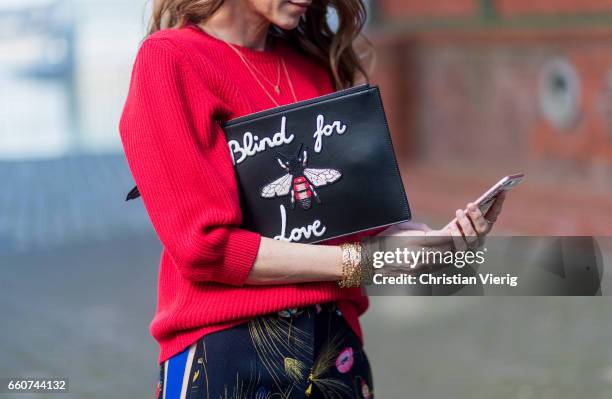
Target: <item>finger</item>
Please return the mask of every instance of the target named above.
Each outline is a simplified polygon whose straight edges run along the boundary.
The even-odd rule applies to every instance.
[[[469,203],[467,207],[468,211],[468,215],[469,215],[475,230],[478,235],[486,234],[489,226],[484,216],[478,207],[473,203]]]
[[[500,214],[506,197],[506,193],[505,192],[501,192],[501,193],[497,195],[495,200],[493,204],[487,212],[485,218],[491,222],[495,222]]]
[[[458,224],[463,234],[468,245],[469,246],[473,245],[478,238],[471,221],[470,220],[467,215],[463,210],[458,210],[456,212]]]
[[[462,233],[459,229],[457,225],[456,224],[453,226],[449,227],[448,232],[449,230],[450,235],[452,238],[455,248],[456,251],[466,251],[467,249],[467,245],[464,238]]]
[[[477,229],[476,228],[475,221],[473,220],[469,210],[469,207],[471,203],[468,203],[468,205],[466,205],[466,210],[465,208],[464,212],[473,229],[476,236],[480,235],[479,234]]]
[[[451,221],[440,230],[444,231],[445,229],[449,229],[449,228],[457,223],[457,219],[455,218]]]

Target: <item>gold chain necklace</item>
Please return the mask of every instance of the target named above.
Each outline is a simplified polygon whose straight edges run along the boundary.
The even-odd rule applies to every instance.
[[[265,93],[274,105],[278,107],[280,105],[273,97],[265,87],[261,81],[257,76],[255,72],[257,70],[235,46],[228,42],[225,42],[238,56],[242,61],[254,79]],[[278,83],[276,86],[266,78],[273,87],[274,85],[278,95],[280,92],[280,72],[281,66],[283,70],[291,91],[294,101],[296,102],[298,101],[295,92],[290,75],[289,74],[283,58],[279,58],[279,64]],[[259,73],[263,75],[259,70]]]
[[[258,68],[257,69],[253,63],[249,62],[239,49],[235,46],[228,42],[227,43],[241,58],[244,62],[249,64],[250,68],[259,74],[259,76],[263,78],[269,85],[273,87],[277,95],[280,95],[280,90],[281,68],[281,63],[280,58],[277,64],[277,74],[276,83],[274,83],[262,72]]]
[[[230,43],[224,40],[219,39],[228,45],[238,56],[242,61],[254,79],[275,106],[281,106],[273,97],[258,78],[254,71],[257,71],[274,89],[277,95],[281,94],[280,86],[281,66],[290,88],[294,102],[298,102],[290,75],[289,74],[284,59],[279,57],[277,80],[277,84],[273,84],[266,76],[253,65],[250,64],[240,50]],[[195,25],[198,29],[207,34],[206,30],[201,25]],[[212,36],[216,38],[220,38],[213,30],[209,28],[213,34]]]

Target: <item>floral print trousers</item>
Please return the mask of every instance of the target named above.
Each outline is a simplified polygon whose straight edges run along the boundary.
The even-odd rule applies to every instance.
[[[320,398],[339,399],[350,398],[373,399],[373,388],[370,366],[359,339],[345,321],[339,309],[333,303],[285,310],[253,319],[248,322],[229,329],[207,335],[182,352],[169,359],[160,366],[160,379],[157,389],[157,399],[267,399]]]

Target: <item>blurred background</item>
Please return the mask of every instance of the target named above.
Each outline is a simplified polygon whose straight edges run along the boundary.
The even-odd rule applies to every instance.
[[[141,203],[122,202],[133,182],[121,151],[117,127],[129,82],[132,62],[145,32],[148,8],[143,0],[0,0],[0,316],[0,377],[38,376],[70,378],[71,398],[152,397],[157,377],[157,346],[147,332],[155,307],[156,277],[160,247]],[[372,77],[381,88],[414,218],[438,226],[448,221],[453,213],[505,174],[525,171],[529,180],[509,197],[497,234],[612,236],[612,0],[371,0],[368,33],[377,55]],[[363,321],[368,349],[375,371],[375,391],[380,398],[607,398],[612,397],[611,301],[607,298],[465,298],[375,297]]]
[[[381,85],[397,148],[401,155],[405,178],[416,217],[441,222],[440,217],[448,218],[448,210],[458,208],[500,176],[515,172],[526,172],[527,183],[512,195],[499,226],[505,230],[523,234],[576,235],[610,235],[612,215],[612,26],[612,0],[381,0],[376,3],[372,33],[378,56],[374,77]]]

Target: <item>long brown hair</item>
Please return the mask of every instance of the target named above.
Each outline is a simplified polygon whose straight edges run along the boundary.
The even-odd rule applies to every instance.
[[[277,27],[272,27],[270,33],[286,40],[295,47],[327,67],[333,77],[336,89],[346,88],[355,84],[356,80],[367,79],[367,73],[354,46],[354,42],[360,35],[366,20],[367,12],[363,0],[315,0],[300,21],[296,29],[289,31],[282,30]],[[149,28],[149,34],[165,28],[178,28],[190,23],[198,24],[204,21],[214,14],[223,4],[225,0],[154,0],[153,11]],[[338,29],[334,32],[329,25],[327,18],[328,7],[335,9],[338,17]]]

